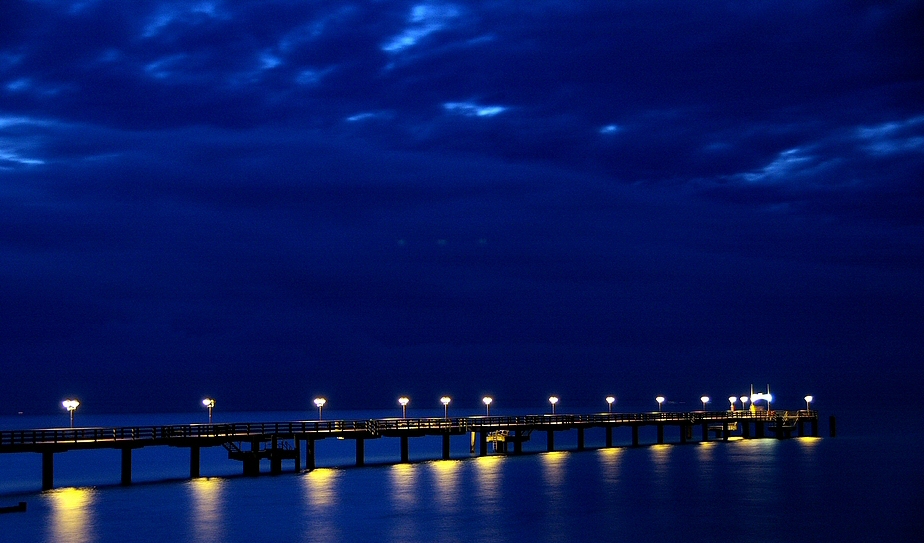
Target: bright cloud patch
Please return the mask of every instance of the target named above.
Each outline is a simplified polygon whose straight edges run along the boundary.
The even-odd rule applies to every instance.
[[[450,112],[466,116],[477,117],[488,117],[497,115],[505,111],[507,107],[496,105],[485,106],[467,102],[449,102],[443,104],[444,109]]]
[[[857,130],[857,137],[864,142],[863,148],[872,155],[888,155],[906,152],[924,151],[924,117],[916,117],[905,121],[886,123],[871,127],[864,127]]]
[[[752,183],[775,182],[783,180],[789,176],[794,174],[799,170],[807,166],[811,159],[810,157],[803,155],[801,149],[795,148],[781,152],[775,160],[766,166],[759,172],[744,173],[742,177],[747,181]]]
[[[442,30],[454,19],[460,15],[458,7],[450,5],[421,4],[413,7],[408,20],[409,25],[405,29],[381,47],[386,52],[396,53],[415,45],[422,39],[431,34]]]

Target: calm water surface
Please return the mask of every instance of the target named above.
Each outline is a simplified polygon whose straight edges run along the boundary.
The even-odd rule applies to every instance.
[[[838,438],[739,440],[723,443],[621,447],[583,452],[559,452],[440,461],[422,460],[439,457],[439,440],[411,439],[412,463],[397,465],[398,440],[380,439],[367,444],[367,461],[383,463],[362,468],[321,467],[311,472],[245,478],[221,448],[203,449],[202,472],[210,477],[182,481],[189,468],[187,449],[151,448],[134,452],[135,481],[175,478],[172,482],[142,482],[126,488],[118,487],[119,457],[116,451],[77,451],[56,455],[56,491],[33,492],[40,482],[39,455],[0,455],[0,506],[27,500],[29,512],[0,515],[0,542],[54,542],[199,541],[203,542],[324,541],[461,541],[715,541],[808,542],[831,541],[921,541],[924,530],[924,474],[920,468],[922,434],[918,429],[882,427],[872,413],[838,416]],[[350,465],[354,452],[351,442],[319,441],[318,465]],[[453,456],[468,457],[467,437],[453,440]],[[556,446],[573,448],[572,436],[556,436]],[[587,433],[588,445],[602,445],[603,434]],[[544,447],[543,433],[529,444],[536,452]],[[119,426],[126,421],[116,416],[105,421]],[[272,414],[277,421],[294,418]]]

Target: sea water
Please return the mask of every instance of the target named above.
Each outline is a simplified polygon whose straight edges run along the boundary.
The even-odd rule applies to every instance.
[[[642,447],[630,448],[628,428],[615,431],[617,447],[603,448],[603,429],[586,431],[587,446],[600,448],[577,453],[574,432],[556,434],[556,448],[570,451],[545,452],[545,433],[534,433],[522,456],[471,456],[469,435],[452,437],[452,460],[440,460],[440,438],[411,438],[411,463],[398,465],[399,440],[387,438],[366,441],[366,467],[355,468],[355,442],[330,439],[317,442],[317,469],[294,474],[292,462],[284,462],[284,474],[243,477],[240,463],[229,459],[223,447],[202,449],[201,478],[189,481],[189,449],[150,446],[133,453],[133,486],[119,487],[120,461],[119,451],[71,451],[55,455],[55,490],[39,492],[41,473],[40,454],[0,454],[0,507],[27,501],[28,512],[0,515],[0,542],[241,542],[288,541],[452,542],[488,541],[727,542],[731,541],[792,542],[852,541],[921,542],[924,538],[924,475],[921,465],[924,434],[912,423],[866,409],[838,414],[837,437],[830,438],[825,423],[819,438],[757,439],[705,443],[652,445],[656,438],[642,430]],[[130,415],[84,418],[87,426],[122,426],[192,422],[198,415]],[[223,420],[297,420],[305,414],[279,413],[225,414]],[[49,419],[0,418],[1,427],[49,426]],[[382,413],[346,413],[334,418],[366,418],[388,416]],[[680,441],[668,428],[666,440]]]

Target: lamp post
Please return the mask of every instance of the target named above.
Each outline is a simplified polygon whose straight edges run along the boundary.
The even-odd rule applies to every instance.
[[[208,421],[210,425],[212,422],[212,411],[215,405],[215,400],[210,398],[206,398],[202,400],[202,404],[208,409]]]
[[[63,407],[69,412],[70,418],[70,427],[73,428],[74,426],[74,413],[76,409],[80,404],[79,400],[73,399],[67,399],[62,402]]]
[[[709,397],[704,395],[700,399],[703,405],[703,411],[707,410],[706,409],[706,404],[710,402],[710,398]]]
[[[660,412],[662,409],[662,404],[665,400],[666,399],[662,396],[658,396],[654,399],[657,401],[658,405],[658,411]]]
[[[555,413],[556,404],[559,402],[559,398],[556,396],[550,396],[548,400],[551,405],[551,412],[553,416]]]
[[[319,397],[314,399],[314,403],[317,407],[319,412],[319,420],[322,420],[322,409],[323,407],[326,403],[326,399],[322,397]]]
[[[493,401],[493,398],[489,396],[485,396],[482,400],[486,408],[486,416],[490,416],[490,406]]]
[[[730,403],[730,410],[733,411],[734,411],[735,404],[737,400],[737,397],[733,396],[730,396],[728,399]]]
[[[440,398],[440,402],[444,407],[444,418],[448,419],[448,406],[451,402],[451,398],[447,396],[444,396]]]
[[[804,399],[806,403],[806,410],[809,411],[810,409],[810,404],[813,400],[813,396],[812,395],[808,395],[804,397]]]
[[[606,402],[608,407],[608,413],[612,413],[612,406],[616,399],[614,396],[607,396],[605,399]]]
[[[398,398],[398,403],[401,405],[402,409],[402,418],[406,418],[407,408],[407,406],[409,402],[410,401],[408,397],[403,396]]]
[[[741,395],[740,400],[742,404],[742,409],[743,411],[747,411],[747,404],[749,400],[749,396],[742,396]]]

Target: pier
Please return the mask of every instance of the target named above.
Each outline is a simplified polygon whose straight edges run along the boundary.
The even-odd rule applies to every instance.
[[[657,445],[669,442],[680,444],[728,439],[733,435],[748,439],[770,438],[784,439],[796,436],[818,436],[818,412],[813,410],[793,411],[750,411],[618,413],[579,415],[475,416],[470,417],[416,418],[176,425],[109,428],[70,428],[0,431],[0,453],[37,453],[42,455],[42,490],[54,489],[54,456],[63,452],[93,449],[117,449],[121,451],[121,483],[128,486],[132,481],[132,451],[143,447],[164,446],[189,448],[189,478],[200,477],[200,452],[203,447],[225,447],[230,459],[242,462],[244,475],[259,476],[261,460],[269,460],[271,474],[282,473],[283,460],[292,461],[296,472],[316,468],[315,442],[329,438],[355,440],[355,465],[365,464],[365,442],[370,439],[397,438],[400,442],[398,461],[408,463],[411,437],[440,436],[442,440],[442,459],[450,459],[450,436],[471,434],[471,455],[506,454],[523,454],[523,444],[530,441],[534,433],[545,433],[545,451],[554,451],[556,432],[577,430],[577,451],[585,450],[585,435],[587,431],[603,430],[605,447],[612,447],[614,432],[630,431],[632,447],[641,446],[640,430],[645,427],[655,427]]]

